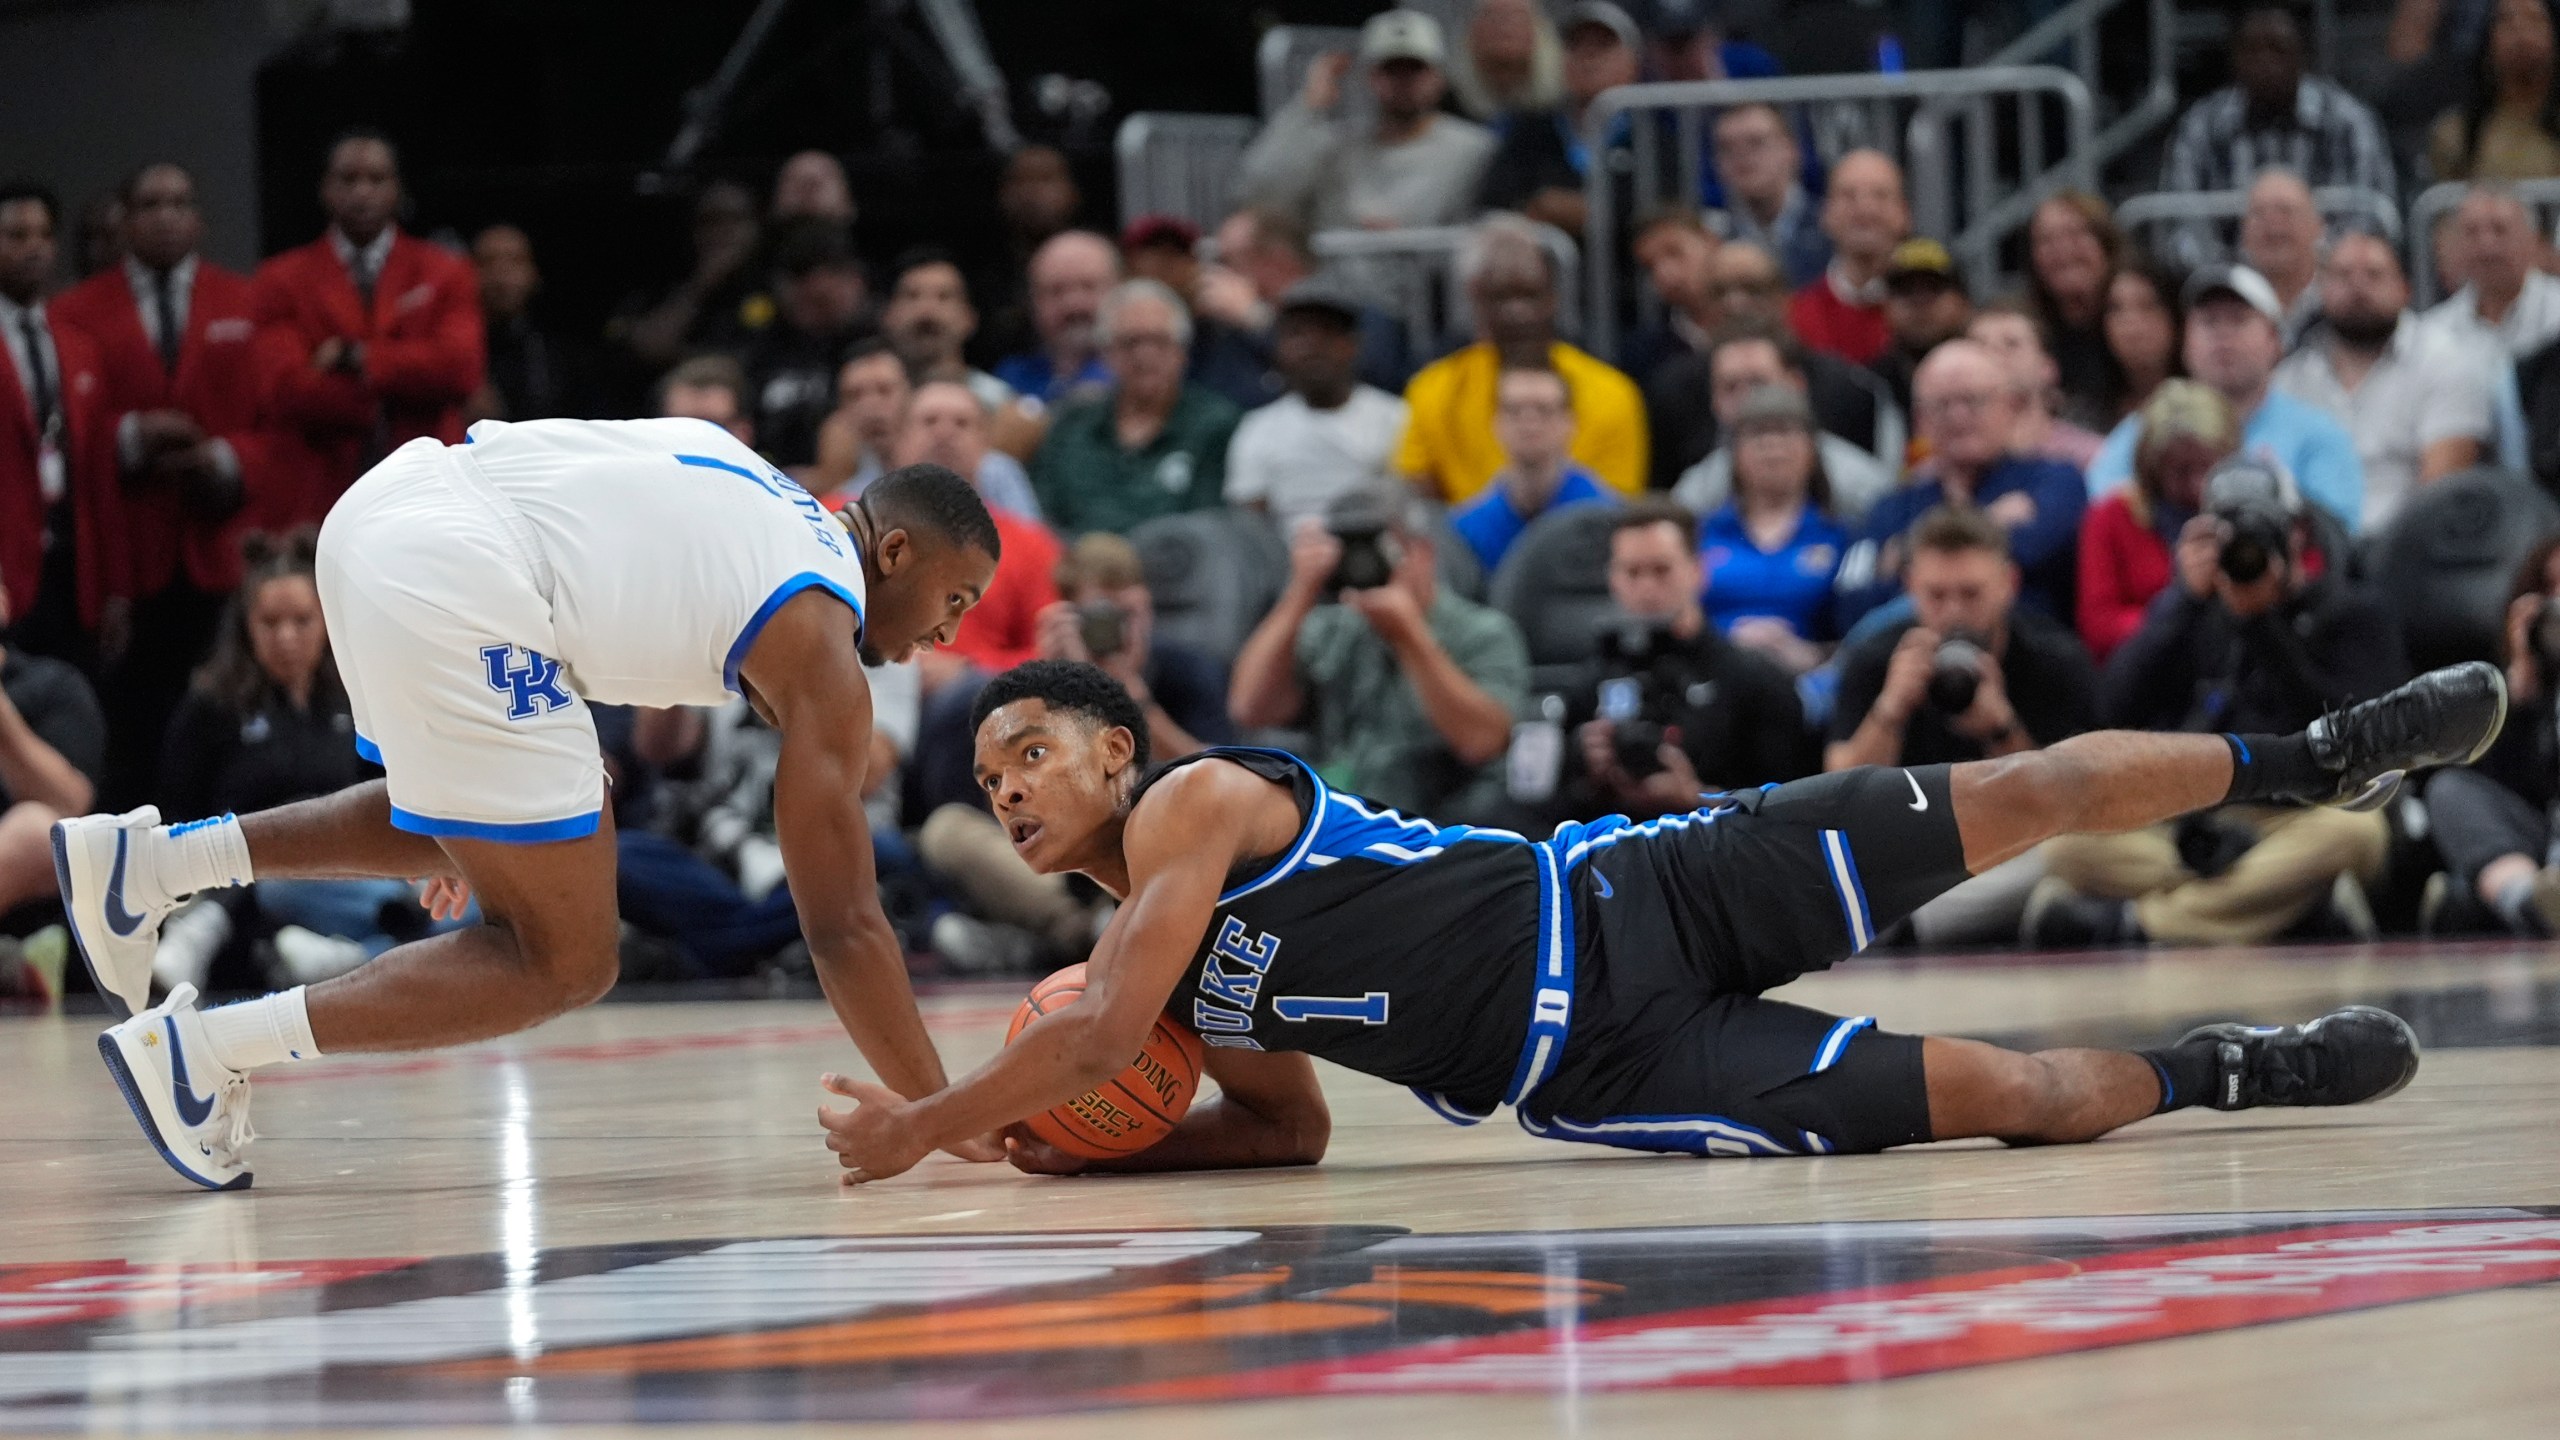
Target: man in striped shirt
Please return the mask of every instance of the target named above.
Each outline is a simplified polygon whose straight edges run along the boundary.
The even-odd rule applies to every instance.
[[[2200,100],[2182,116],[2163,163],[2160,188],[2165,191],[2210,191],[2244,189],[2259,171],[2279,166],[2301,176],[2312,188],[2354,185],[2397,198],[2397,183],[2389,145],[2371,109],[2333,82],[2305,74],[2305,38],[2290,6],[2263,3],[2246,10],[2239,23],[2233,49],[2233,84]]]

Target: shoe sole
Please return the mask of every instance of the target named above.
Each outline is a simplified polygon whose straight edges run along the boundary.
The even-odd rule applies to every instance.
[[[218,1191],[246,1190],[252,1186],[253,1174],[245,1170],[226,1182],[215,1182],[193,1172],[180,1161],[167,1143],[144,1095],[111,1030],[101,1035],[98,1042],[102,1057],[136,1120],[161,1157],[175,1172],[201,1188]]]
[[[119,1020],[130,1019],[136,1011],[109,983],[98,962],[92,955],[84,937],[77,907],[65,826],[58,822],[52,827],[50,835],[59,893],[64,909],[66,928],[96,991]]]

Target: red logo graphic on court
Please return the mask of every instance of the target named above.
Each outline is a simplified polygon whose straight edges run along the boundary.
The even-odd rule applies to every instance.
[[[0,1423],[79,1428],[151,1407],[253,1408],[268,1427],[642,1423],[677,1418],[703,1425],[1002,1418],[1161,1403],[1438,1392],[1564,1394],[1679,1387],[1849,1385],[2560,1279],[2560,1213],[2493,1207],[2471,1210],[1975,1220],[1429,1235],[1375,1225],[692,1241],[427,1258],[168,1268],[110,1262],[0,1269]]]

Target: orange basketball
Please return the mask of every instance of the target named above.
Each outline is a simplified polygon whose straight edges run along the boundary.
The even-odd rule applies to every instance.
[[[1034,1137],[1064,1152],[1089,1159],[1113,1159],[1137,1153],[1167,1136],[1187,1111],[1200,1082],[1205,1055],[1201,1040],[1168,1016],[1159,1016],[1141,1052],[1118,1077],[1075,1099],[1023,1122]],[[1006,1038],[1010,1044],[1033,1019],[1073,1003],[1085,990],[1085,965],[1078,963],[1055,972],[1035,986],[1015,1014]]]

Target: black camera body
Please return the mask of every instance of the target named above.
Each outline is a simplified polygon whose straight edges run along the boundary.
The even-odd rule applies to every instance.
[[[1364,528],[1333,531],[1342,548],[1337,563],[1325,583],[1322,598],[1328,603],[1338,601],[1343,591],[1374,589],[1390,583],[1403,556],[1401,545],[1383,528]]]
[[[1611,721],[1616,762],[1630,776],[1641,780],[1664,769],[1658,753],[1668,737],[1668,726],[1677,719],[1683,691],[1680,675],[1672,673],[1677,644],[1668,622],[1619,618],[1604,623],[1599,633],[1599,649],[1605,676],[1598,688],[1598,718]]]
[[[1925,698],[1932,709],[1947,715],[1959,715],[1970,709],[1980,689],[1982,666],[1989,654],[1989,638],[1958,630],[1947,633],[1934,653],[1931,673]]]
[[[2218,554],[2219,569],[2236,584],[2250,584],[2267,575],[2275,560],[2289,555],[2297,508],[2291,500],[2289,484],[2263,463],[2243,457],[2224,461],[2207,479],[2203,509],[2223,526],[2224,536]]]
[[[2271,507],[2243,504],[2217,509],[2213,514],[2228,527],[2218,554],[2218,566],[2234,583],[2247,584],[2258,580],[2268,573],[2274,558],[2289,553],[2291,518]]]
[[[1128,614],[1124,607],[1111,600],[1092,600],[1077,605],[1081,641],[1088,655],[1096,661],[1120,654],[1129,644]]]

